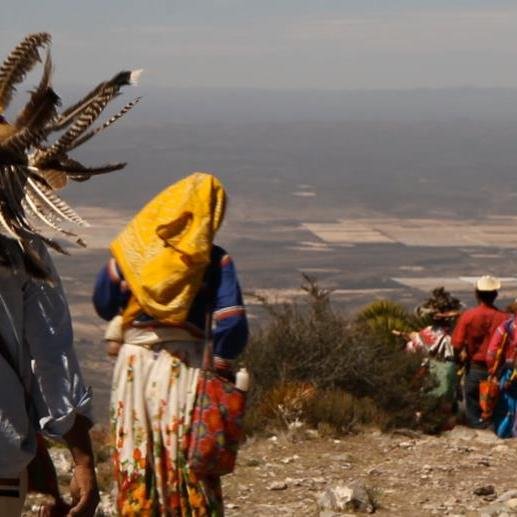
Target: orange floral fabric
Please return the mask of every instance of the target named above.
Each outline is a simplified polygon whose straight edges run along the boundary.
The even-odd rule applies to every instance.
[[[208,517],[224,515],[219,477],[206,477],[202,479],[188,469],[186,461],[189,435],[199,370],[184,363],[164,349],[157,353],[141,346],[126,344],[121,349],[115,368],[112,393],[111,412],[112,431],[115,439],[114,467],[117,492],[117,507],[119,514],[126,517],[183,516]],[[187,342],[184,346],[201,349],[199,343]]]

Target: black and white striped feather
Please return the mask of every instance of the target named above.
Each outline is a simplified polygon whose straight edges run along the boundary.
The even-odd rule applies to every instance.
[[[2,113],[8,106],[16,89],[16,85],[23,81],[27,73],[31,71],[35,64],[40,61],[39,49],[50,44],[51,40],[50,34],[42,32],[42,33],[29,34],[8,56],[0,67],[0,113]]]
[[[126,164],[122,162],[97,166],[86,166],[71,157],[67,154],[115,123],[139,102],[140,97],[127,104],[118,112],[97,128],[89,129],[110,102],[119,95],[122,87],[134,83],[141,71],[125,71],[100,84],[78,102],[58,114],[60,99],[51,87],[52,63],[48,50],[39,84],[31,93],[29,100],[11,125],[0,119],[0,230],[17,240],[23,251],[27,269],[35,276],[46,277],[49,273],[44,261],[32,245],[35,236],[60,253],[68,253],[59,243],[45,235],[44,230],[49,229],[58,234],[72,239],[79,245],[85,245],[78,235],[67,228],[67,224],[89,226],[87,222],[56,194],[56,190],[65,186],[68,179],[84,181],[93,176],[122,169]],[[43,33],[28,35],[9,55],[0,69],[0,114],[7,107],[19,83],[40,59],[39,50],[50,43],[50,35]],[[48,143],[51,133],[65,130],[54,142]]]

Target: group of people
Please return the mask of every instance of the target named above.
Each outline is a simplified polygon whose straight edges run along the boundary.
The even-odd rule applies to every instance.
[[[491,427],[502,438],[517,436],[516,412],[517,398],[517,362],[517,332],[515,332],[516,304],[512,304],[504,311],[496,307],[495,302],[502,283],[496,278],[487,274],[477,280],[475,291],[477,306],[463,311],[460,301],[441,288],[434,290],[431,298],[416,310],[419,315],[431,317],[432,323],[421,330],[409,334],[406,349],[410,351],[420,351],[429,357],[430,370],[438,377],[437,395],[450,402],[452,407],[459,407],[458,398],[463,400],[464,420],[469,427],[480,429]],[[489,381],[496,385],[496,396],[492,396],[492,407],[487,408],[486,387]]]
[[[215,475],[200,476],[189,468],[186,460],[190,426],[200,370],[205,367],[207,338],[211,340],[213,365],[217,375],[233,380],[233,363],[246,344],[248,333],[246,314],[233,261],[224,249],[214,244],[213,239],[224,218],[226,203],[225,189],[215,176],[205,173],[195,173],[164,190],[141,210],[111,244],[111,258],[100,270],[93,290],[93,305],[99,316],[110,321],[106,335],[110,355],[117,355],[111,401],[111,420],[115,450],[114,477],[117,489],[117,512],[124,516],[181,515],[211,516],[223,514],[220,480]],[[92,393],[85,385],[74,350],[70,317],[60,280],[42,243],[40,253],[53,273],[49,280],[36,279],[25,272],[22,253],[14,240],[1,237],[1,248],[6,257],[6,264],[0,264],[0,321],[4,346],[10,349],[0,355],[0,374],[10,389],[0,391],[0,515],[8,517],[20,515],[27,488],[52,493],[57,503],[41,507],[41,515],[93,515],[99,500],[90,438]],[[61,499],[54,469],[42,436],[64,441],[71,450],[75,465],[71,488],[73,501],[71,507]],[[35,483],[38,474],[44,478],[43,488]],[[16,364],[10,364],[6,357],[13,357]]]
[[[105,337],[110,355],[117,357],[114,371],[110,413],[114,452],[114,478],[117,490],[116,509],[121,516],[218,516],[224,513],[219,474],[197,471],[188,463],[196,403],[212,411],[209,401],[199,396],[198,383],[207,373],[233,383],[234,362],[247,344],[248,325],[234,262],[224,249],[214,244],[214,238],[224,218],[227,200],[224,188],[214,175],[197,172],[168,187],[154,198],[132,219],[111,244],[109,262],[101,267],[92,293],[95,313],[109,322]],[[85,384],[74,349],[71,318],[61,282],[46,247],[64,251],[58,242],[41,234],[30,222],[28,214],[64,235],[78,237],[58,225],[56,221],[84,221],[53,192],[66,184],[68,178],[83,181],[93,175],[123,168],[123,164],[91,168],[69,158],[67,153],[113,123],[137,103],[131,102],[102,126],[83,135],[111,99],[117,96],[121,87],[133,83],[139,71],[124,71],[95,88],[91,93],[58,116],[59,98],[51,88],[51,60],[48,54],[41,81],[20,116],[11,125],[2,115],[22,79],[40,59],[38,49],[48,46],[51,35],[41,33],[28,35],[2,65],[0,76],[0,229],[4,230],[0,237],[0,376],[5,384],[0,396],[0,517],[20,516],[28,490],[51,494],[55,502],[41,506],[40,515],[92,516],[99,502],[94,457],[90,440],[92,392]],[[517,338],[515,314],[501,311],[494,305],[501,283],[492,276],[480,277],[476,287],[477,307],[462,312],[461,303],[442,289],[435,290],[433,297],[419,308],[420,315],[432,317],[432,324],[408,335],[407,349],[429,355],[429,367],[439,380],[435,394],[454,405],[458,367],[465,371],[464,392],[466,424],[477,429],[493,425],[499,436],[516,436],[517,376]],[[70,486],[71,504],[61,498],[56,474],[44,437],[64,442],[71,452],[75,468]],[[491,378],[499,387],[497,404],[490,413],[480,405],[481,385]],[[51,133],[71,126],[52,146],[45,143]],[[217,430],[218,423],[208,420],[205,432]]]

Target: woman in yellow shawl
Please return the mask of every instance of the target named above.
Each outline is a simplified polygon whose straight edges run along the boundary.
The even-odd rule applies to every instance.
[[[220,374],[232,377],[232,360],[244,349],[249,332],[240,289],[232,260],[223,249],[213,244],[214,235],[222,223],[225,207],[225,192],[218,179],[207,173],[195,173],[161,192],[137,214],[111,245],[112,258],[99,274],[93,299],[98,315],[111,321],[107,337],[122,342],[114,372],[111,408],[112,427],[115,437],[115,476],[118,490],[117,503],[119,514],[127,516],[174,515],[215,516],[224,515],[219,478],[198,479],[186,466],[186,444],[198,375],[202,360],[206,316],[210,313],[215,323],[213,331],[214,363]]]

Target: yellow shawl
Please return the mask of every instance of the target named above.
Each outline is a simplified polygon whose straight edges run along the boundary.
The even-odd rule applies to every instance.
[[[213,237],[223,221],[225,205],[225,191],[219,180],[210,174],[197,172],[165,189],[146,205],[130,222],[111,244],[110,248],[133,295],[123,315],[126,325],[141,311],[165,324],[178,325],[185,322],[193,300],[202,284],[203,276],[210,259]]]

